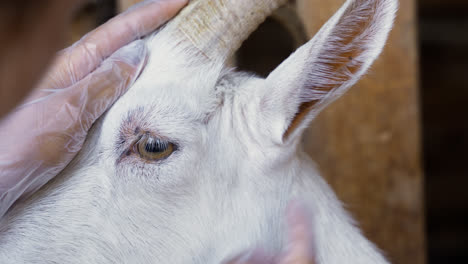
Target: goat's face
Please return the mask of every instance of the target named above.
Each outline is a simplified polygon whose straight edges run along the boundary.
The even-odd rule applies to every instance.
[[[273,137],[271,122],[267,122],[267,102],[263,102],[262,91],[268,88],[265,80],[244,74],[235,73],[222,69],[210,69],[201,67],[172,72],[166,70],[167,53],[161,51],[155,43],[158,36],[149,42],[152,54],[147,68],[128,93],[119,100],[103,119],[97,144],[91,147],[99,149],[99,166],[103,166],[100,176],[111,182],[120,216],[125,221],[118,226],[137,226],[134,235],[141,234],[140,239],[147,240],[149,235],[159,258],[166,260],[176,257],[181,259],[200,258],[200,263],[215,263],[230,254],[236,253],[256,243],[280,246],[279,230],[286,202],[290,199],[295,172],[298,165],[295,142],[283,144]]]
[[[208,46],[200,47],[194,38],[187,37],[187,33],[170,25],[146,40],[151,53],[147,67],[133,86],[111,109],[96,128],[95,138],[89,140],[87,148],[96,151],[97,160],[93,160],[92,173],[102,178],[106,187],[103,194],[110,204],[108,220],[123,229],[120,244],[132,236],[131,246],[148,250],[149,244],[155,251],[154,257],[172,263],[180,263],[191,259],[204,263],[211,263],[254,244],[268,244],[273,249],[280,247],[283,209],[290,198],[310,191],[303,186],[308,179],[302,178],[305,173],[316,173],[310,168],[306,170],[298,154],[297,148],[301,133],[323,107],[357,81],[380,52],[391,27],[396,5],[394,0],[357,0],[348,2],[324,27],[315,38],[296,52],[266,79],[232,72],[223,66],[224,60],[229,54],[220,54],[218,59]]]

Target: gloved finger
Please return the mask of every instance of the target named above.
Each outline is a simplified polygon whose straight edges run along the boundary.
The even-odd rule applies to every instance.
[[[146,61],[147,50],[143,41],[138,40],[122,48],[102,63],[98,69],[73,86],[61,91],[48,100],[46,107],[49,109],[55,109],[54,119],[49,118],[42,120],[46,127],[52,128],[51,133],[44,134],[48,141],[54,142],[46,145],[40,148],[42,152],[40,155],[51,161],[55,161],[60,158],[56,155],[63,152],[72,153],[77,153],[81,148],[87,134],[92,125],[127,89],[134,81],[141,71]],[[57,150],[56,148],[66,148]]]
[[[107,57],[121,47],[153,31],[175,15],[189,0],[147,0],[110,20],[85,36],[79,41],[69,48],[61,52],[54,64],[55,73],[47,83],[52,84],[52,88],[60,88],[70,86],[83,78],[92,71]]]
[[[232,258],[228,261],[223,262],[223,263],[230,264],[267,264],[273,263],[273,257],[268,255],[265,251],[257,247],[257,249],[240,254],[237,256]]]
[[[286,251],[280,259],[280,264],[314,264],[313,260],[314,256],[313,251],[313,231],[312,220],[306,207],[302,202],[295,200],[290,203],[287,209],[287,216],[288,234],[287,232],[288,241],[286,247]]]
[[[238,255],[224,263],[231,264],[268,264],[272,263],[283,264],[314,264],[314,263],[313,224],[310,213],[302,202],[298,200],[294,200],[288,205],[286,214],[287,234],[287,243],[284,252],[278,256],[273,257],[268,255],[262,250],[258,249]]]
[[[20,196],[24,197],[36,191],[66,167],[80,149],[93,122],[108,109],[121,94],[125,92],[141,71],[146,61],[147,50],[143,41],[139,40],[122,48],[105,61],[97,70],[75,85],[66,89],[60,90],[43,99],[24,105],[7,119],[3,121],[0,136],[6,138],[12,138],[12,141],[1,141],[0,148],[0,217]]]

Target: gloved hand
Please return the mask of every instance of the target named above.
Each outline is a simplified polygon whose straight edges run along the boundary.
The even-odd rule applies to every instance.
[[[226,262],[228,264],[314,264],[314,249],[315,245],[313,243],[313,223],[310,212],[302,202],[296,200],[291,202],[288,206],[286,215],[287,235],[288,240],[284,251],[279,253],[278,255],[268,255],[261,248],[254,249],[247,253],[243,253],[236,257]]]
[[[69,48],[59,53],[51,68],[23,105],[18,108],[0,123],[0,218],[18,198],[26,196],[36,191],[65,168],[80,150],[91,126],[126,90],[138,76],[145,64],[147,51],[142,40],[136,40],[154,30],[174,15],[189,0],[151,0],[139,4],[93,31]]]

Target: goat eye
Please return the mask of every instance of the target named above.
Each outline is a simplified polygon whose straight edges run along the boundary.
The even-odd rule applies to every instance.
[[[142,158],[146,160],[153,161],[161,160],[166,158],[170,156],[174,151],[174,144],[152,137],[148,135],[144,135],[136,144],[136,151],[140,156]]]

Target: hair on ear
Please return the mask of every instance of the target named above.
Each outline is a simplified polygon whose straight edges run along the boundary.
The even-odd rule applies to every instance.
[[[290,137],[297,131],[302,131],[303,124],[307,125],[325,106],[340,96],[350,87],[358,81],[361,76],[365,73],[384,47],[388,34],[392,27],[398,5],[397,0],[348,0],[336,14],[328,21],[311,41],[302,47],[282,64],[268,77],[274,80],[288,79],[288,83],[281,82],[281,89],[293,89],[288,95],[297,97],[294,116],[286,117],[288,123],[287,128],[283,135],[283,141]]]
[[[309,62],[314,65],[307,65],[314,70],[308,71],[306,65],[306,87],[301,95],[302,102],[322,101],[334,89],[339,90],[344,86],[348,87],[356,82],[369,67],[381,51],[387,38],[388,33],[392,27],[398,2],[394,0],[356,0],[354,1],[348,1],[348,6],[343,6],[344,10],[342,15],[336,23],[321,46],[321,51],[317,53],[318,55],[314,60]]]

